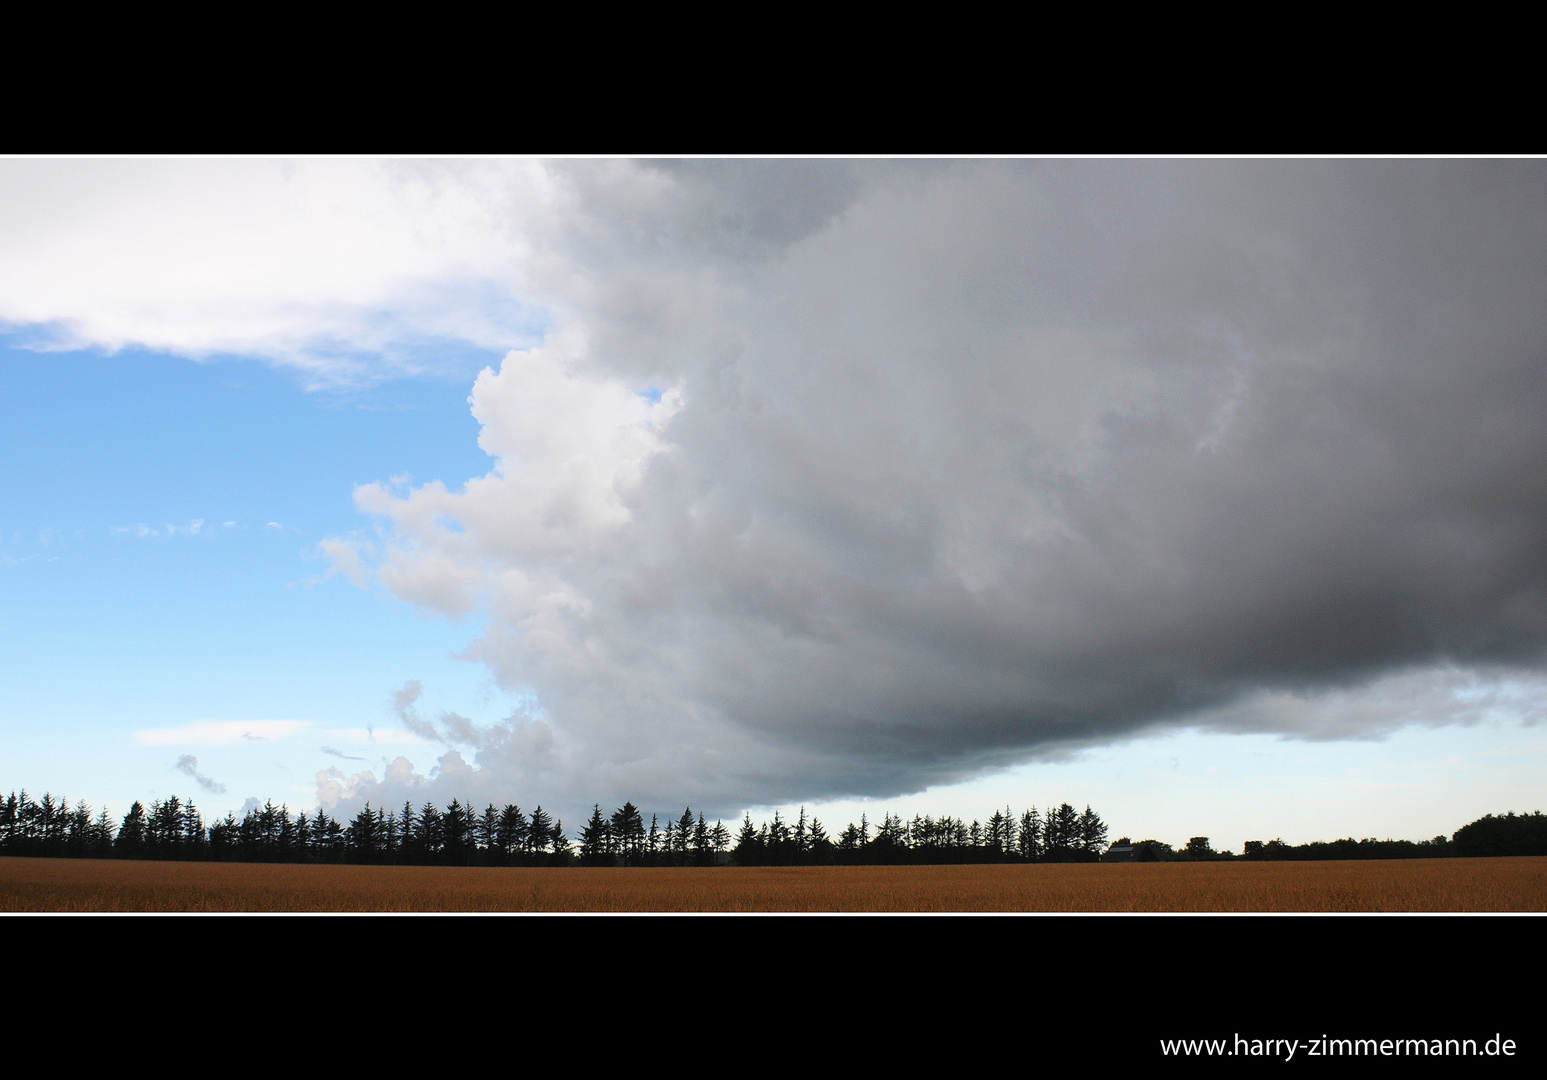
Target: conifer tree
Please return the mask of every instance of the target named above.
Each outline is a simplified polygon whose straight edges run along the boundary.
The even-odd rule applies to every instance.
[[[609,865],[612,861],[610,835],[611,826],[608,820],[603,816],[599,804],[594,804],[592,816],[582,828],[579,835],[579,859],[582,865],[591,866]]]
[[[413,863],[419,860],[418,831],[418,821],[416,813],[410,801],[405,801],[398,823],[400,837],[399,844],[402,862]]]
[[[645,841],[645,832],[641,814],[631,801],[626,801],[624,806],[615,811],[611,818],[612,852],[622,857],[630,864],[638,864],[643,853]]]
[[[1079,820],[1079,829],[1080,845],[1083,850],[1097,855],[1105,848],[1108,835],[1107,825],[1092,810],[1088,803]]]
[[[0,805],[0,851],[12,854],[17,853],[19,799],[14,791]]]
[[[217,861],[228,861],[240,857],[237,846],[239,824],[229,811],[225,818],[214,822],[209,829],[211,859]]]
[[[383,823],[383,851],[386,861],[396,865],[401,856],[401,829],[395,812],[388,812]]]
[[[529,831],[529,824],[526,816],[519,806],[512,804],[507,804],[501,813],[499,829],[499,843],[506,863],[525,857]]]
[[[439,862],[442,848],[442,820],[440,810],[428,801],[420,808],[417,835],[417,845],[421,858],[426,861]]]
[[[1034,806],[1022,813],[1017,840],[1017,849],[1022,858],[1029,860],[1035,860],[1041,855],[1043,830],[1041,816]]]
[[[454,798],[441,819],[441,845],[446,861],[459,865],[467,864],[470,860],[469,849],[471,837],[471,824],[470,815],[467,808],[463,807],[458,799]]]
[[[731,856],[738,865],[749,866],[762,864],[763,847],[759,831],[751,822],[749,812],[747,812],[737,837],[737,842]]]
[[[299,813],[294,821],[289,818],[287,804],[280,807],[278,823],[278,838],[276,842],[277,857],[282,861],[307,861],[315,855],[320,844],[318,828],[326,819],[320,810],[315,821],[309,819],[304,810]]]
[[[475,832],[476,842],[483,852],[483,861],[494,863],[503,861],[499,847],[499,815],[491,801],[478,820]]]
[[[1078,849],[1081,844],[1080,825],[1080,815],[1070,803],[1064,802],[1055,810],[1050,810],[1044,825],[1044,855],[1062,859],[1069,851]]]
[[[93,829],[93,853],[95,857],[106,857],[111,853],[115,830],[112,825],[105,805],[98,817]]]
[[[377,819],[368,801],[347,828],[346,837],[353,861],[370,863],[376,861],[379,844]]]
[[[186,805],[183,812],[182,833],[180,840],[184,853],[183,858],[201,859],[206,855],[207,837],[203,818],[191,800]]]
[[[542,861],[552,841],[553,820],[539,805],[533,811],[530,818],[528,838],[528,853],[535,860]]]
[[[820,865],[824,865],[832,861],[832,844],[819,820],[813,817],[810,824],[808,846],[809,862]]]
[[[674,851],[680,862],[685,864],[688,860],[694,824],[694,818],[690,807],[686,807],[683,814],[676,822],[674,846]]]
[[[123,857],[136,858],[142,856],[146,843],[146,810],[137,799],[131,806],[121,823],[115,841],[115,853]]]

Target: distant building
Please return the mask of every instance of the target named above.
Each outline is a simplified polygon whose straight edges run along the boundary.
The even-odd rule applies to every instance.
[[[1113,844],[1101,857],[1102,862],[1149,862],[1170,861],[1173,853],[1168,845],[1156,841],[1151,840],[1135,843],[1120,841]]]

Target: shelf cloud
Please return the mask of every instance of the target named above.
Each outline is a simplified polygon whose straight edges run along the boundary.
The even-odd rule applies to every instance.
[[[439,773],[504,791],[533,786],[733,805],[914,791],[990,768],[1177,725],[1322,738],[1369,737],[1408,723],[1467,722],[1478,694],[1504,704],[1541,670],[1547,623],[1547,172],[1539,162],[776,162],[578,163],[551,170],[568,211],[528,275],[554,320],[551,334],[479,376],[469,400],[493,469],[457,487],[363,485],[355,501],[380,527],[372,571],[392,593],[426,610],[485,623],[466,655],[539,703],[480,735],[442,761]],[[364,549],[350,548],[337,570],[358,580]],[[1378,707],[1392,685],[1405,706]]]

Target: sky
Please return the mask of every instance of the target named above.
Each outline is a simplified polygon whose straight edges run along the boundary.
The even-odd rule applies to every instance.
[[[1547,258],[1547,168],[1538,160],[396,160],[0,159],[0,788],[60,794],[121,815],[131,801],[191,795],[208,818],[268,800],[336,814],[407,801],[542,804],[576,827],[594,803],[733,819],[810,808],[835,830],[865,812],[986,817],[998,808],[1090,803],[1117,834],[1238,849],[1244,839],[1430,838],[1484,814],[1547,807]]]

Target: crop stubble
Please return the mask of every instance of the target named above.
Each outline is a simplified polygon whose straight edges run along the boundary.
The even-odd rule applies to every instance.
[[[624,869],[573,868],[551,869],[231,864],[0,858],[0,911],[579,912],[838,912],[1438,912],[1547,910],[1547,857],[1348,862],[1198,863],[1143,864]]]

